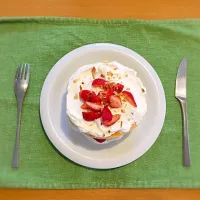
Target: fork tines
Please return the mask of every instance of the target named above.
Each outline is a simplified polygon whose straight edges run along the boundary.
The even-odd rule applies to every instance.
[[[16,70],[16,74],[15,79],[23,79],[28,81],[29,80],[30,72],[30,64],[24,63],[26,64],[20,64],[18,65],[18,69]]]

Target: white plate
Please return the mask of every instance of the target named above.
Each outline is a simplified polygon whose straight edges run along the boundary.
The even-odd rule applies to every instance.
[[[41,94],[40,103],[40,112],[43,125],[47,135],[55,147],[65,156],[71,160],[81,165],[93,168],[106,169],[119,167],[127,164],[135,160],[141,156],[153,145],[160,133],[164,122],[166,109],[165,94],[160,79],[150,64],[142,57],[135,52],[127,48],[118,45],[102,43],[83,46],[70,52],[60,59],[50,71],[44,83]],[[146,95],[148,110],[143,120],[139,126],[120,140],[111,142],[111,143],[99,145],[91,142],[85,137],[71,128],[71,126],[66,115],[66,88],[68,79],[80,66],[106,60],[111,61],[116,61],[137,71],[139,76],[147,90],[147,95]]]

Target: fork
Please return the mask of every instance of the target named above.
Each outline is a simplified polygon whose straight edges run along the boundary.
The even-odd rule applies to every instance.
[[[29,84],[30,70],[30,64],[19,64],[17,69],[16,72],[14,83],[14,89],[17,101],[18,109],[17,125],[15,143],[13,155],[12,162],[12,168],[18,168],[19,162],[19,146],[20,134],[20,130],[21,114],[23,101]]]

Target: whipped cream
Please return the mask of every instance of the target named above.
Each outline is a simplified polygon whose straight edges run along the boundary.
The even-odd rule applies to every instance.
[[[145,97],[146,89],[143,85],[141,81],[137,76],[137,72],[115,61],[107,63],[98,63],[86,65],[79,68],[70,78],[68,83],[67,92],[66,111],[71,121],[80,131],[84,133],[88,133],[93,136],[98,138],[107,137],[117,132],[126,133],[130,132],[131,127],[135,123],[138,125],[141,121],[147,110],[147,106]],[[101,124],[101,120],[99,119],[92,121],[85,121],[82,116],[82,111],[81,106],[83,102],[79,99],[80,85],[83,90],[92,90],[96,92],[96,93],[102,89],[96,87],[92,87],[92,81],[94,80],[91,71],[92,67],[96,68],[95,78],[99,78],[103,75],[105,79],[111,82],[120,83],[124,85],[124,89],[122,90],[127,90],[133,94],[137,107],[132,106],[129,102],[123,102],[122,107],[118,108],[110,108],[112,114],[120,114],[121,116],[119,120],[114,124],[108,127]],[[110,76],[110,71],[114,75]],[[123,108],[124,112],[120,112]]]

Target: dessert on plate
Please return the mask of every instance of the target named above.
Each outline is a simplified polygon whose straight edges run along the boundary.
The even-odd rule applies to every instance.
[[[121,138],[135,128],[141,121],[147,110],[147,106],[145,97],[146,93],[146,90],[141,81],[137,76],[137,73],[133,70],[115,61],[111,62],[101,62],[80,67],[69,79],[67,90],[66,111],[73,126],[90,139],[98,143],[103,143]]]

